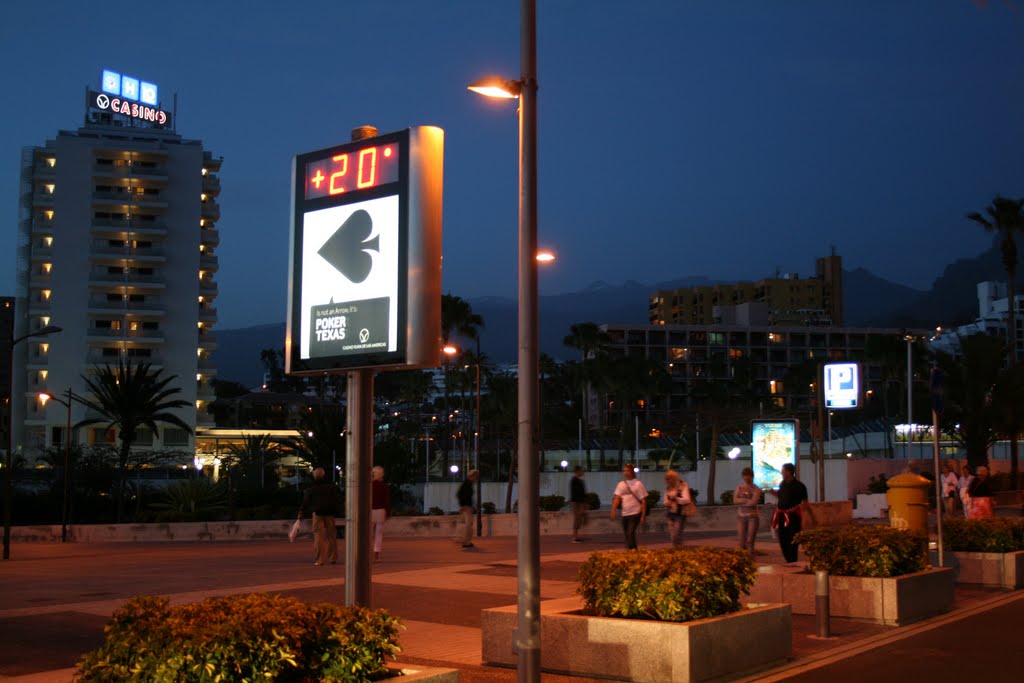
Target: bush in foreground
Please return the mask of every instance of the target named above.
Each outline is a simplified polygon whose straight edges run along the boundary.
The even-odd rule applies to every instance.
[[[382,610],[374,611],[359,607],[343,607],[328,603],[307,604],[291,598],[261,594],[220,597],[171,608],[166,597],[138,596],[117,609],[105,629],[106,635],[102,647],[83,656],[78,667],[78,681],[120,681],[225,683],[239,681],[270,680],[291,683],[319,681],[358,681],[379,680],[393,675],[385,664],[399,651],[397,643],[399,621]]]
[[[955,518],[943,520],[943,536],[945,547],[949,551],[1003,553],[1024,550],[1024,521],[998,517],[992,518],[967,520]]]
[[[610,551],[593,553],[580,567],[577,592],[583,597],[586,613],[599,616],[683,622],[723,615],[740,610],[740,593],[748,593],[756,577],[756,569],[748,554],[740,551],[708,547],[687,548],[643,549],[628,552]]]
[[[833,575],[867,577],[890,577],[922,571],[927,568],[926,551],[927,538],[920,532],[896,529],[887,526],[873,525],[818,528],[802,532],[796,537],[809,559],[808,568],[813,571],[825,570]]]

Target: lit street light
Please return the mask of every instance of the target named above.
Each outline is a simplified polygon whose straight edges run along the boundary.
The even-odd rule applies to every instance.
[[[66,401],[47,393],[40,393],[39,398],[44,404],[51,399],[66,407],[66,423],[64,439],[64,472],[61,523],[61,543],[67,542],[67,531],[69,519],[70,486],[71,476],[71,460],[70,456],[71,444],[71,422],[72,400],[81,400],[69,387],[65,392],[67,399]]]
[[[12,394],[9,398],[8,405],[8,448],[4,466],[3,553],[3,559],[8,560],[10,556],[10,546],[13,488],[13,454],[15,440],[14,436],[13,409],[14,398],[13,394],[14,356],[16,345],[20,342],[30,338],[46,336],[61,332],[63,328],[53,325],[48,325],[40,329],[13,339],[11,343],[10,360]]]
[[[476,401],[474,421],[474,436],[473,453],[474,463],[473,468],[479,472],[479,442],[481,426],[481,375],[480,360],[479,353],[475,359],[475,379]],[[478,476],[476,482],[476,494],[477,498],[476,515],[476,533],[478,537],[482,536],[482,477]],[[453,345],[445,345],[442,350],[446,356],[452,356],[462,353],[460,349]]]
[[[537,459],[539,380],[537,265],[537,99],[536,0],[521,0],[520,56],[521,62],[519,81],[490,77],[474,82],[469,89],[490,97],[519,98],[519,238],[518,271],[519,330],[518,337],[518,436],[519,513],[518,518],[517,627],[514,645],[518,653],[518,681],[540,682],[540,624],[539,470]]]

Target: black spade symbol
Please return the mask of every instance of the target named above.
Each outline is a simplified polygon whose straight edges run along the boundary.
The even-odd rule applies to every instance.
[[[357,284],[362,282],[369,276],[373,263],[369,251],[379,252],[379,236],[369,240],[372,230],[372,219],[366,210],[356,210],[322,246],[317,253],[350,281]]]

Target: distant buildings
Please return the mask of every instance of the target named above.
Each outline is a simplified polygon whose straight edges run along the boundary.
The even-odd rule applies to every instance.
[[[814,326],[828,326],[843,327],[842,257],[834,254],[817,259],[815,278],[802,279],[794,273],[754,281],[657,291],[649,298],[649,319],[652,325],[709,325],[716,324]]]
[[[1007,341],[1008,333],[1009,301],[1005,282],[986,281],[977,284],[977,293],[979,314],[975,322],[949,329],[940,328],[930,342],[930,346],[933,350],[943,352],[954,356],[958,355],[962,338],[981,333],[999,337]],[[1024,360],[1024,295],[1015,295],[1016,357],[1019,361]]]
[[[102,91],[88,93],[85,125],[76,131],[61,131],[43,146],[25,148],[22,153],[18,236],[15,338],[52,324],[64,329],[58,334],[27,339],[15,348],[13,376],[13,424],[16,448],[40,449],[63,443],[67,415],[64,405],[39,398],[42,391],[60,397],[69,388],[78,395],[88,394],[82,375],[123,358],[148,363],[174,376],[189,407],[176,412],[190,426],[213,425],[206,406],[214,397],[211,381],[216,374],[210,355],[215,345],[217,248],[221,159],[204,149],[201,141],[184,139],[171,128],[170,113],[160,110],[155,85],[124,77],[104,72]],[[167,425],[158,434],[140,433],[137,445],[190,450],[195,441],[183,430]],[[89,444],[112,440],[102,425],[71,437],[75,442]],[[90,416],[81,404],[72,403],[72,424]]]

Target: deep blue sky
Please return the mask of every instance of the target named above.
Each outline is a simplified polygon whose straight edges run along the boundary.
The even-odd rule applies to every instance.
[[[541,275],[543,293],[573,291],[596,280],[653,282],[685,275],[754,279],[781,270],[809,274],[815,258],[835,244],[848,267],[863,266],[896,281],[925,289],[948,261],[982,251],[990,240],[962,216],[987,204],[995,193],[1024,195],[1024,6],[1008,0],[691,1],[539,0],[540,240],[558,251],[559,262]],[[447,132],[445,206],[445,288],[465,297],[515,292],[516,212],[516,119],[514,105],[484,100],[464,90],[465,84],[487,73],[518,74],[518,2],[514,0],[339,0],[299,3],[275,1],[75,2],[0,2],[0,63],[5,66],[4,104],[0,110],[0,206],[8,228],[0,232],[0,293],[13,292],[19,149],[81,122],[84,85],[95,85],[104,66],[157,82],[165,103],[178,92],[178,131],[223,157],[219,311],[223,328],[285,319],[290,161],[293,154],[347,141],[351,126],[372,122],[383,132],[419,124],[441,125]]]

